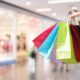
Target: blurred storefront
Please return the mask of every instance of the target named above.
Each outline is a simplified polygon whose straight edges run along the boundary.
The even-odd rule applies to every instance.
[[[0,80],[14,80],[16,77],[17,75],[17,80],[25,80],[26,77],[28,80],[29,74],[27,78],[28,70],[30,73],[30,69],[33,68],[32,70],[34,70],[31,72],[34,72],[35,68],[34,69],[35,62],[31,62],[34,60],[29,59],[30,57],[30,52],[32,51],[33,45],[33,41],[32,43],[33,38],[42,32],[44,28],[45,29],[48,28],[50,25],[55,24],[48,21],[50,20],[43,19],[36,17],[28,15],[22,14],[23,13],[18,13],[14,11],[5,9],[6,8],[0,8]],[[23,75],[21,74],[25,72],[25,73],[27,74]],[[8,75],[12,74],[11,75],[11,76]],[[8,79],[3,79],[6,78]]]
[[[45,16],[38,13],[32,12],[27,10],[27,12],[23,7],[22,9],[24,10],[20,11],[20,10],[18,11],[14,8],[13,10],[12,5],[11,5],[8,10],[8,6],[6,6],[2,5],[0,8],[0,80],[76,80],[78,76],[78,80],[79,80],[80,66],[79,64],[75,65],[69,65],[70,72],[67,73],[65,70],[65,64],[63,67],[64,67],[64,70],[62,71],[61,72],[61,67],[62,65],[56,65],[48,59],[47,59],[42,56],[36,53],[38,53],[38,52],[34,46],[33,41],[33,39],[43,31],[48,28],[56,22],[58,22],[58,20],[57,19]],[[16,7],[20,9],[22,8],[20,7]],[[13,7],[15,7],[14,4]],[[53,69],[56,68],[56,70]],[[36,15],[38,16],[35,16]]]

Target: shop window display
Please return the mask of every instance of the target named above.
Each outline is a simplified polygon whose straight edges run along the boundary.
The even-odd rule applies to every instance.
[[[17,35],[17,61],[21,63],[25,63],[27,61],[28,57],[28,52],[26,42],[26,38],[25,33],[21,33],[18,37]]]
[[[12,11],[1,8],[0,9],[1,13],[0,11],[0,80],[16,80],[13,78],[15,78],[13,74],[14,74],[15,70],[14,69],[16,60],[16,56],[14,50],[14,29],[13,31],[14,27],[13,29],[14,25],[14,12]]]
[[[11,79],[9,75],[11,75],[11,73],[12,71],[13,75],[16,70],[16,74],[17,78],[15,79],[17,80],[18,77],[19,79],[21,78],[21,80],[25,80],[24,79],[20,77],[22,77],[24,76],[25,78],[27,77],[22,74],[24,71],[26,75],[26,69],[28,73],[27,66],[28,68],[28,62],[31,63],[31,61],[29,61],[29,57],[30,57],[29,51],[31,51],[33,45],[32,40],[35,36],[36,35],[37,35],[41,32],[43,28],[46,28],[43,20],[37,18],[32,16],[16,13],[16,16],[14,11],[10,11],[5,9],[1,9],[2,14],[1,12],[0,15],[0,65],[1,65],[3,66],[1,67],[0,68],[0,73],[1,75],[0,80],[3,80],[1,77],[2,77],[2,74],[4,79],[5,78],[4,80],[6,80],[8,79],[5,77],[4,76],[8,75],[9,80],[15,80],[14,78],[16,78],[12,75],[14,77],[13,79]],[[15,70],[14,70],[12,65],[11,64],[15,65],[16,69],[15,67]],[[14,29],[14,26],[16,30],[12,30]],[[9,74],[8,74],[6,73],[10,72]],[[2,65],[2,64],[2,63],[4,64]],[[33,18],[30,18],[31,17]],[[6,63],[4,63],[3,62],[4,62]],[[14,63],[16,64],[13,64]],[[21,76],[20,75],[21,73]]]
[[[1,39],[0,42],[0,53],[6,54],[7,53],[8,54],[13,52],[13,45],[12,44],[10,35],[6,35],[6,39]]]
[[[8,15],[9,14],[11,13],[11,14],[14,14],[11,11],[6,11],[5,9],[2,9],[4,13],[4,15],[0,15],[0,65],[5,65],[8,64],[8,63],[11,64],[12,63],[13,65],[14,61],[15,61],[14,48],[13,45],[14,45],[14,41],[13,41],[14,40],[14,37],[13,36],[14,36],[13,23],[14,22],[14,19],[13,19],[14,18]],[[5,12],[4,11],[5,11]],[[4,15],[5,15],[5,16]],[[8,16],[7,15],[8,15]],[[10,63],[9,62],[10,62]]]

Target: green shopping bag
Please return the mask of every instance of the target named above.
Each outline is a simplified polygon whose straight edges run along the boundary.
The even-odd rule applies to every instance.
[[[72,42],[71,33],[70,32],[68,23],[62,22],[60,22],[59,25],[60,25],[59,28],[57,42],[57,47],[56,54],[56,58],[62,61],[63,62],[68,63],[72,64],[71,63],[75,64],[77,62],[74,55],[74,51]]]

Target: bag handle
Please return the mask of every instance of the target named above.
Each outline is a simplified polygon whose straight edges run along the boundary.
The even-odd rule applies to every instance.
[[[70,24],[70,20],[72,19],[68,16],[66,23],[67,26],[71,25]]]

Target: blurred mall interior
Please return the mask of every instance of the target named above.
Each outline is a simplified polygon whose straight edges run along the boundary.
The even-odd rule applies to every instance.
[[[72,10],[76,10],[79,11],[80,9],[80,0],[0,0],[0,80],[80,80],[80,64],[57,64],[53,61],[50,60],[39,54],[38,50],[36,48],[33,43],[33,39],[40,34],[40,33],[48,28],[54,24],[59,22],[60,21],[67,21],[69,14]],[[80,16],[78,16],[79,17],[80,19]]]

